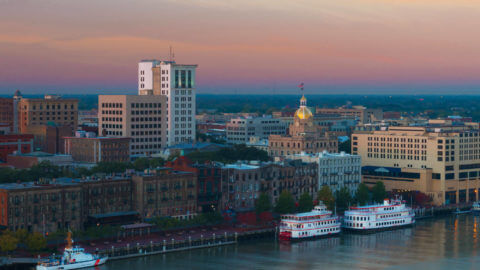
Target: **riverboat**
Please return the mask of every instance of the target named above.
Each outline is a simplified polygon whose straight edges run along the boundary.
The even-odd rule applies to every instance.
[[[392,229],[400,227],[413,225],[415,222],[415,216],[414,212],[411,208],[406,206],[404,201],[397,198],[391,201],[386,199],[383,204],[362,206],[354,207],[350,207],[349,210],[345,212],[343,220],[342,229],[353,231],[362,231],[366,232],[371,231]]]
[[[61,270],[76,269],[90,267],[95,267],[103,264],[107,261],[108,257],[106,256],[100,256],[87,253],[79,246],[73,246],[73,241],[71,237],[71,233],[69,231],[67,238],[67,245],[64,250],[63,256],[60,258],[52,258],[44,262],[39,263],[36,267],[36,270]]]
[[[341,225],[339,219],[336,215],[332,215],[332,212],[327,210],[326,206],[322,202],[319,205],[315,206],[313,210],[309,212],[294,214],[282,215],[279,230],[279,239],[286,241],[299,240],[325,236],[331,236],[340,233],[341,229],[340,230]]]
[[[473,203],[472,208],[473,209],[471,209],[474,214],[480,214],[480,201],[477,201]]]

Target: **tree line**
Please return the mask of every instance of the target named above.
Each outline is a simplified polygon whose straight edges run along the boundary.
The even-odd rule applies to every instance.
[[[383,182],[378,182],[370,189],[363,183],[359,184],[354,196],[352,196],[350,190],[345,186],[333,193],[329,186],[325,185],[318,191],[316,200],[321,201],[326,205],[329,210],[333,210],[336,206],[337,211],[343,211],[347,210],[349,206],[355,204],[360,205],[364,205],[370,202],[381,203],[383,202],[387,195]],[[300,212],[307,212],[312,210],[315,202],[311,195],[307,193],[301,195],[297,203],[292,195],[285,189],[280,195],[278,200],[274,206],[272,205],[270,197],[266,193],[262,193],[256,201],[255,207],[257,214],[263,212],[272,210],[276,213],[281,214]]]

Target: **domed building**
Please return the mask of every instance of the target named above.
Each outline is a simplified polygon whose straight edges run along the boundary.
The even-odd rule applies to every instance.
[[[296,154],[300,154],[301,152],[310,153],[317,153],[326,150],[330,152],[338,152],[338,145],[337,138],[326,133],[325,133],[321,127],[315,124],[313,112],[307,107],[307,99],[302,95],[299,108],[295,111],[293,122],[289,127],[287,135],[270,135],[269,140],[269,147],[268,151],[270,156],[284,156]]]

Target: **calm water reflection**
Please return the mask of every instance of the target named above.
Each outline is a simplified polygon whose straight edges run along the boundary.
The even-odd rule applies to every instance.
[[[264,240],[240,244],[236,246],[222,247],[161,255],[128,260],[114,261],[108,263],[100,269],[115,270],[152,269],[263,269],[423,269],[476,269],[480,266],[479,243],[479,217],[464,215],[464,216],[418,221],[415,227],[366,235],[350,234],[344,234],[335,238],[329,238],[290,244],[284,244],[271,240]]]

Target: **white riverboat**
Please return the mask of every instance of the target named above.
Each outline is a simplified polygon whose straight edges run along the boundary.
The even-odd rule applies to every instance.
[[[337,216],[332,214],[332,212],[327,210],[326,206],[321,203],[319,205],[315,206],[313,210],[309,212],[296,214],[282,215],[281,219],[279,235],[279,240],[298,240],[331,235],[337,234],[341,232],[340,225],[341,225]]]
[[[471,209],[474,214],[480,214],[480,201],[477,201],[473,203],[472,208],[473,209]]]
[[[343,229],[355,231],[368,231],[392,229],[397,227],[408,226],[415,223],[415,215],[413,210],[405,205],[403,201],[396,199],[390,201],[386,199],[383,204],[354,207],[350,207],[348,211],[345,211],[342,227]]]
[[[36,266],[36,270],[59,270],[76,269],[90,267],[95,267],[103,264],[107,261],[108,257],[106,256],[101,256],[90,254],[85,252],[84,249],[78,246],[73,246],[73,241],[71,237],[71,233],[69,231],[67,239],[67,245],[64,250],[63,256],[58,259],[54,258],[47,261],[41,263]]]

